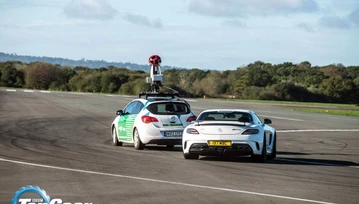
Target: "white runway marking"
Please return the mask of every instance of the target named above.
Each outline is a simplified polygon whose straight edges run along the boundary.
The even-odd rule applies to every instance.
[[[6,91],[11,92],[16,92],[16,90],[14,89],[6,89]]]
[[[259,115],[259,116],[271,118],[279,119],[286,120],[299,121],[303,121],[305,120],[299,119],[289,118],[281,117],[273,116],[263,115]]]
[[[184,99],[187,101],[193,102],[197,102],[197,100],[189,99]]]
[[[34,92],[34,90],[22,90],[25,92]]]
[[[50,93],[50,91],[39,91],[42,93]]]
[[[284,133],[288,133],[303,132],[355,132],[359,131],[359,129],[303,129],[301,130],[277,130],[276,132]]]
[[[184,186],[206,189],[221,191],[248,194],[260,196],[270,197],[282,199],[300,201],[312,203],[327,204],[334,204],[334,203],[305,199],[292,197],[275,195],[248,191],[247,191],[225,188],[216,187],[200,185],[186,183],[176,182],[161,180],[147,178],[131,176],[124,175],[99,172],[93,171],[76,169],[54,166],[38,164],[34,163],[24,162],[19,161],[0,158],[0,161],[11,163],[20,164],[24,165],[40,167],[44,168],[62,170],[67,171],[84,173],[89,174],[100,175],[104,176],[124,178],[138,180],[154,182],[168,184]]]

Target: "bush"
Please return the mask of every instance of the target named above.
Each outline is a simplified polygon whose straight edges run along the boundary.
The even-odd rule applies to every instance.
[[[245,99],[255,99],[253,100],[259,99],[259,97],[262,91],[263,91],[266,89],[263,87],[250,86],[245,88],[242,94],[242,98]]]
[[[279,98],[276,92],[271,90],[265,90],[261,92],[259,96],[259,99],[262,100],[281,100],[280,96]]]
[[[141,78],[139,78],[134,81],[130,81],[124,84],[120,87],[119,93],[121,94],[132,95],[136,95],[143,91],[148,91],[150,86],[150,85],[145,82],[145,79]]]

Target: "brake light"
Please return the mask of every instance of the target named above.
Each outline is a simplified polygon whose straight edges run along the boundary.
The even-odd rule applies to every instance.
[[[242,134],[247,135],[254,134],[258,134],[259,132],[259,130],[257,129],[249,129],[245,130]]]
[[[152,122],[158,122],[157,118],[149,116],[142,116],[141,118],[144,123],[148,124]]]
[[[195,116],[192,116],[188,117],[187,122],[189,122],[193,121],[197,119],[197,116],[193,115]]]
[[[192,128],[189,128],[185,131],[189,134],[199,134],[199,133],[196,129]]]

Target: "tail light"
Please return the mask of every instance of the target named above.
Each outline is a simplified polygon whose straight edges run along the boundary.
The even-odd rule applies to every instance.
[[[197,119],[197,116],[190,116],[189,118],[188,116],[187,122],[189,122],[193,121]]]
[[[189,134],[199,134],[199,132],[194,128],[189,128],[185,131]]]
[[[141,118],[144,123],[148,124],[152,122],[158,122],[157,118],[149,116],[142,116]]]
[[[259,133],[259,130],[257,129],[249,129],[245,130],[242,134],[244,135],[257,134]]]

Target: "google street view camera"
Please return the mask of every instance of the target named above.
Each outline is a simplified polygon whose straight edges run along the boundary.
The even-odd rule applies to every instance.
[[[146,83],[150,83],[151,85],[151,91],[154,92],[159,92],[160,87],[162,86],[162,82],[164,82],[164,78],[161,72],[160,66],[161,60],[160,56],[156,55],[151,55],[153,56],[150,56],[149,60],[148,60],[151,67],[150,73],[150,77],[146,77]]]

